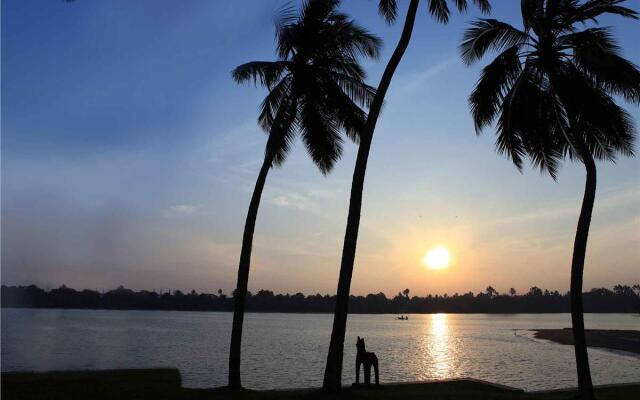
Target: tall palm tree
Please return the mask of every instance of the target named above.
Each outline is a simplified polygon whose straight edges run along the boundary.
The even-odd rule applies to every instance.
[[[341,387],[344,342],[348,310],[348,303],[360,221],[365,174],[373,135],[386,94],[396,69],[400,62],[409,44],[411,37],[420,0],[410,0],[400,39],[383,73],[375,96],[371,104],[366,122],[360,137],[360,142],[353,174],[346,230],[344,240],[331,339],[327,359],[323,384],[323,391],[339,391]],[[424,0],[429,12],[438,22],[447,23],[450,15],[450,11],[447,0]],[[389,24],[394,23],[398,14],[398,7],[397,0],[379,0],[379,12]],[[489,0],[471,0],[484,12],[490,12]],[[461,12],[466,11],[468,4],[468,0],[454,0],[455,6]]]
[[[375,93],[374,89],[364,83],[365,73],[359,64],[360,57],[378,57],[381,41],[345,15],[337,11],[340,0],[307,0],[296,17],[291,9],[284,9],[276,26],[277,60],[249,62],[238,67],[233,71],[233,78],[239,83],[249,81],[266,87],[269,91],[262,104],[258,120],[261,126],[268,134],[264,160],[257,179],[247,214],[238,271],[237,284],[234,294],[234,309],[229,362],[229,388],[241,388],[240,368],[242,331],[253,236],[261,196],[269,170],[274,166],[282,165],[296,136],[300,136],[311,158],[323,174],[327,174],[342,154],[342,141],[340,132],[357,141],[367,114],[360,108],[369,105]]]
[[[622,57],[609,28],[587,25],[606,13],[637,19],[637,12],[621,5],[625,0],[521,0],[523,30],[494,19],[476,20],[465,33],[461,49],[463,60],[468,64],[474,63],[491,50],[500,53],[484,70],[468,100],[478,133],[497,119],[497,151],[508,156],[519,170],[523,166],[523,158],[529,157],[534,166],[548,172],[555,181],[559,162],[566,156],[582,163],[586,170],[585,190],[574,243],[570,284],[572,324],[580,398],[593,399],[593,394],[584,329],[582,295],[583,272],[588,235],[596,189],[596,167],[594,159],[613,161],[618,154],[631,156],[635,130],[629,116],[614,100],[615,95],[637,104],[640,100],[640,72],[636,66]]]

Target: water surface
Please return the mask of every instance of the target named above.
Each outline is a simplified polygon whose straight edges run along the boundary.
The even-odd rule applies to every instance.
[[[200,312],[74,310],[2,309],[2,371],[128,368],[173,367],[180,369],[186,387],[208,387],[226,385],[227,361],[232,317],[230,313]],[[381,382],[411,381],[464,377],[472,377],[531,390],[558,388],[576,385],[575,370],[572,347],[533,339],[528,329],[570,327],[570,314],[511,314],[507,315],[465,314],[410,315],[409,321],[397,321],[393,315],[350,315],[345,345],[343,383],[353,383],[356,335],[365,337],[368,351],[376,352],[380,361]],[[258,389],[321,386],[333,315],[323,314],[250,314],[246,316],[243,343],[243,385]],[[640,356],[589,348],[592,373],[595,384],[640,382]],[[640,316],[627,314],[589,314],[585,317],[587,329],[640,329]]]

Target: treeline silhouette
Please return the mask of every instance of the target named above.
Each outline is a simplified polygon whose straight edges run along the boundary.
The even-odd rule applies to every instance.
[[[233,311],[233,296],[228,296],[219,290],[217,294],[191,292],[187,293],[177,290],[172,292],[136,291],[122,287],[105,292],[87,289],[79,291],[65,286],[47,291],[35,286],[1,286],[2,308],[21,308],[104,309],[135,310],[228,311]],[[390,313],[394,314],[446,312],[451,313],[562,313],[570,311],[569,294],[532,287],[527,293],[519,294],[513,289],[503,295],[489,285],[484,292],[447,295],[410,296],[409,288],[389,299],[384,293],[371,294],[364,296],[350,296],[349,313]],[[254,312],[286,312],[333,313],[336,296],[293,294],[276,294],[268,290],[261,290],[254,294],[249,292],[247,298],[247,310]],[[604,288],[595,288],[584,294],[585,312],[600,313],[640,313],[640,285],[627,286],[619,284],[610,289]]]

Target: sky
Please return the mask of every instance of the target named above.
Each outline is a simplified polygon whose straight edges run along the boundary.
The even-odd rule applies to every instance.
[[[251,85],[237,86],[231,79],[230,70],[246,61],[274,59],[274,18],[285,1],[246,0],[242,2],[153,0],[80,0],[70,4],[62,1],[4,0],[1,7],[2,183],[2,284],[107,289],[123,285],[134,289],[218,291],[231,292],[234,287],[245,215],[267,138],[255,123],[265,90]],[[571,252],[584,184],[584,168],[567,160],[555,181],[528,165],[522,173],[494,150],[494,130],[476,137],[466,100],[485,62],[466,68],[456,51],[464,28],[479,14],[454,15],[447,26],[436,23],[421,4],[411,44],[391,84],[373,142],[368,165],[352,294],[383,293],[391,296],[408,287],[414,295],[478,292],[491,285],[501,292],[513,287],[522,292],[533,286],[563,291],[568,290]],[[331,174],[325,177],[315,168],[298,141],[284,166],[271,171],[263,195],[255,233],[249,290],[267,289],[284,293],[335,293],[356,147],[347,143],[343,157]],[[623,157],[615,163],[598,163],[598,186],[585,269],[585,288],[640,283],[640,159]],[[364,61],[369,83],[375,86],[400,34],[401,25],[388,27],[378,15],[374,0],[347,0],[341,9],[385,41],[380,61]],[[640,65],[639,23],[606,17],[601,25],[613,25],[625,57]],[[453,259],[448,269],[430,270],[420,262],[426,251],[439,245],[448,249]],[[521,26],[518,1],[493,0],[493,17]],[[623,104],[636,121],[640,121],[638,106]],[[407,1],[401,1],[401,14],[406,11]]]

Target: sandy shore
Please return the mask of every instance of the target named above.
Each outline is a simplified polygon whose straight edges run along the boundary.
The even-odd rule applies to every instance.
[[[588,347],[595,347],[619,350],[640,354],[640,331],[630,330],[590,330],[586,329],[586,339]],[[569,327],[564,329],[534,329],[534,336],[539,339],[544,339],[556,342],[561,344],[572,345],[573,343],[572,331]]]

